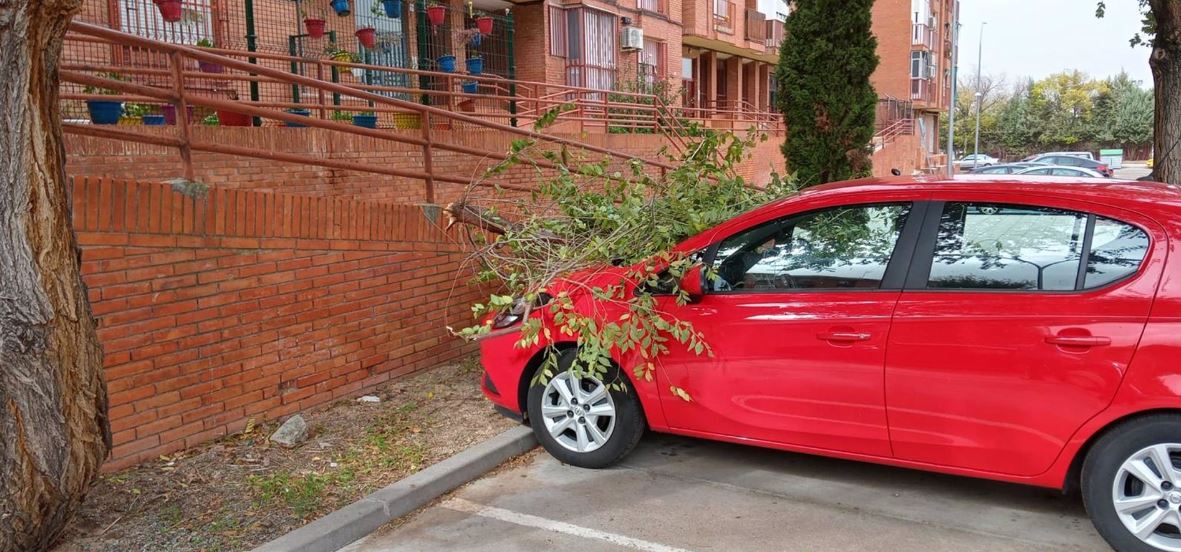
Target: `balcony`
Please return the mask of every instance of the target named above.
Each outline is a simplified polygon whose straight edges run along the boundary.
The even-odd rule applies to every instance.
[[[712,0],[713,4],[713,30],[719,33],[730,34],[734,34],[735,10],[735,4],[727,0]]]
[[[931,103],[934,99],[935,86],[933,80],[929,78],[915,78],[911,77],[911,100],[918,102]]]
[[[768,51],[773,52],[777,52],[785,37],[784,26],[783,22],[777,19],[772,18],[765,21],[766,31],[766,35],[765,44]]]
[[[765,45],[767,37],[767,20],[765,15],[756,9],[745,8],[745,37],[747,40],[757,42]]]
[[[665,14],[665,5],[664,0],[639,0],[638,6],[640,10],[653,13],[661,14]]]
[[[932,28],[925,24],[916,23],[912,25],[912,46],[918,48],[933,50],[936,44],[935,29]]]

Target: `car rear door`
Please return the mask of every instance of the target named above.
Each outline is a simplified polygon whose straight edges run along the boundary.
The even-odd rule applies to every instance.
[[[1047,197],[945,192],[929,209],[906,285],[898,303],[887,348],[885,391],[893,452],[899,459],[1024,477],[1048,470],[1070,436],[1088,419],[1104,409],[1114,395],[1144,328],[1168,243],[1159,226],[1147,218],[1123,210]]]

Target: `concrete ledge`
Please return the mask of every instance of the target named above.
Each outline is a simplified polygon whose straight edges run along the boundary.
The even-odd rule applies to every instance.
[[[396,482],[355,502],[256,548],[252,552],[333,552],[369,534],[387,522],[411,512],[440,496],[484,474],[509,459],[531,450],[537,443],[529,427],[518,426]]]

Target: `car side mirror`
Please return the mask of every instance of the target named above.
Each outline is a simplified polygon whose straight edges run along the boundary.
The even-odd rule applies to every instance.
[[[698,301],[705,293],[704,279],[705,277],[703,264],[695,264],[684,273],[679,282],[679,286],[688,296],[690,301]]]

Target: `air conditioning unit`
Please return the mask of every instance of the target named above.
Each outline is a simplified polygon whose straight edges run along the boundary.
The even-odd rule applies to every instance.
[[[643,30],[637,27],[629,26],[622,28],[621,39],[621,49],[627,51],[642,50],[644,37]]]

